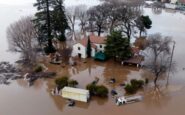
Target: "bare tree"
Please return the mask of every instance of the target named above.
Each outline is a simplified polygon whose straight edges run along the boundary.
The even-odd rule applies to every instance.
[[[104,3],[104,5],[107,11],[107,16],[108,14],[107,19],[107,24],[109,32],[110,34],[114,29],[115,28],[119,25],[119,23],[120,13],[118,9],[120,9],[122,7],[119,2],[111,2],[109,3]]]
[[[70,48],[67,43],[63,43],[62,46],[58,51],[60,53],[61,57],[63,63],[68,64],[70,58],[71,56],[72,50],[71,46]]]
[[[145,63],[144,64],[149,71],[153,73],[154,77],[154,83],[157,88],[157,80],[168,72],[170,67],[171,69],[171,64],[174,65],[174,63],[170,60],[171,56],[171,50],[170,45],[172,42],[171,38],[169,37],[162,37],[161,34],[157,33],[158,34],[153,34],[148,37],[147,45],[148,55],[147,59],[145,59]]]
[[[119,29],[130,39],[132,34],[133,34],[135,29],[134,27],[136,26],[135,21],[137,18],[141,16],[143,12],[142,11],[142,7],[141,9],[139,5],[133,5],[133,4],[121,1],[108,1],[110,2],[106,2],[102,5],[104,10],[106,10],[107,18],[107,29],[111,30],[108,32],[110,32],[115,29]]]
[[[117,3],[115,4],[120,3],[124,3],[134,6],[142,6],[143,5],[145,0],[101,0],[99,1],[104,1],[110,3]]]
[[[28,17],[24,17],[10,25],[7,30],[7,37],[9,45],[9,50],[15,52],[21,52],[23,56],[23,58],[29,62],[35,61],[35,48],[37,44],[36,34],[36,30],[35,30],[33,22],[31,21],[33,17],[29,16]]]
[[[96,31],[98,34],[99,37],[103,31],[104,32],[106,30],[107,18],[108,14],[107,16],[108,13],[106,8],[104,4],[103,5],[99,5],[91,8],[90,10],[89,8],[88,14],[90,15],[89,22],[90,29],[93,29],[90,31]]]
[[[77,16],[77,20],[78,18],[80,22],[79,26],[80,25],[82,35],[83,34],[85,34],[86,29],[85,28],[87,24],[87,22],[89,18],[89,16],[87,12],[87,6],[85,5],[80,5],[78,6],[77,6],[76,10]]]
[[[77,15],[77,7],[73,6],[69,7],[66,9],[66,14],[70,28],[70,33],[71,37],[75,42],[76,38],[75,31],[75,26]]]
[[[143,14],[142,9],[139,5],[135,5],[120,1],[114,1],[110,0],[112,1],[106,2],[104,3],[93,7],[88,10],[88,14],[90,15],[88,22],[88,26],[90,31],[93,32],[97,32],[99,36],[100,36],[102,32],[106,32],[108,31],[109,33],[115,29],[118,29],[121,30],[130,40],[132,33],[133,35],[135,28],[134,29],[135,25],[136,27],[135,20]]]
[[[142,10],[138,7],[134,7],[127,5],[125,5],[119,9],[119,12],[123,12],[121,13],[120,14],[120,22],[121,22],[119,26],[120,27],[122,32],[129,38],[129,40],[131,39],[131,35],[132,35],[134,31],[135,23],[134,21],[139,17],[142,15]]]

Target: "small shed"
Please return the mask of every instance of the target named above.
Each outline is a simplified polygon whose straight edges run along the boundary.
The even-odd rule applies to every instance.
[[[106,56],[103,52],[99,51],[101,52],[97,52],[95,55],[94,59],[96,60],[105,61],[106,60]]]
[[[61,94],[63,98],[70,99],[83,102],[88,102],[88,101],[90,97],[90,95],[89,90],[82,89],[69,87],[65,87],[61,90],[63,91],[61,93],[63,94]]]
[[[132,64],[137,65],[137,67],[141,66],[141,64],[144,59],[144,57],[142,56],[135,56],[127,60],[123,61],[122,60],[122,65],[127,64]]]

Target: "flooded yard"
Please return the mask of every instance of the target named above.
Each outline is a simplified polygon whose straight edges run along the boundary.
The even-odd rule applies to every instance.
[[[139,112],[144,115],[155,115],[159,114],[168,115],[172,115],[176,114],[183,115],[184,112],[183,107],[185,104],[184,99],[185,89],[183,84],[179,84],[173,83],[167,88],[161,88],[161,92],[157,94],[152,93],[153,89],[151,88],[144,89],[144,93],[138,92],[145,96],[144,101],[132,104],[124,105],[119,107],[115,105],[115,101],[110,94],[108,99],[104,99],[93,97],[89,103],[85,103],[77,102],[75,107],[68,107],[66,100],[59,96],[51,96],[51,90],[54,86],[54,82],[53,78],[48,80],[39,80],[31,87],[23,80],[19,80],[13,83],[8,86],[0,86],[0,97],[1,101],[0,106],[1,106],[0,110],[2,115],[18,115],[22,114],[31,115],[49,115],[53,114],[58,115],[62,114],[63,115],[88,115],[100,114],[102,115],[125,114],[131,115]],[[115,89],[119,92],[123,93],[123,87],[119,86],[119,84],[132,78],[140,78],[143,74],[143,70],[140,70],[134,67],[124,67],[118,64],[116,64],[111,60],[105,63],[103,62],[97,62],[93,60],[88,59],[86,63],[79,64],[79,65],[72,68],[68,67],[62,68],[63,67],[48,64],[48,67],[50,67],[58,72],[59,72],[58,77],[66,75],[78,81],[79,83],[78,87],[83,88],[89,83],[93,81],[96,77],[100,78],[99,84],[103,84],[107,86],[110,90]],[[108,82],[111,77],[115,76],[117,83],[113,85]]]
[[[185,53],[183,50],[185,47],[184,45],[185,41],[185,15],[181,14],[177,12],[166,10],[162,10],[161,14],[157,14],[153,13],[151,9],[145,9],[145,14],[149,15],[153,22],[152,29],[147,33],[154,33],[159,32],[163,35],[171,36],[176,43],[174,55],[174,61],[176,61],[177,66],[177,70],[174,74],[170,74],[169,85],[168,87],[161,87],[161,91],[158,93],[152,93],[153,89],[149,86],[142,91],[138,92],[144,95],[144,101],[132,104],[117,107],[114,99],[109,95],[108,99],[104,99],[93,97],[89,103],[85,103],[77,102],[75,107],[68,107],[66,100],[59,96],[51,96],[51,90],[54,86],[54,79],[47,79],[37,80],[33,86],[29,87],[26,81],[22,80],[13,81],[10,85],[0,85],[0,115],[96,115],[121,115],[119,114],[132,115],[136,114],[143,115],[184,115],[185,113],[184,106],[185,108],[185,76],[184,78],[185,70],[182,69],[185,68],[185,60],[184,62]],[[61,66],[46,64],[51,70],[58,72],[57,78],[66,75],[73,79],[77,80],[79,83],[78,88],[85,88],[87,84],[92,82],[97,76],[100,80],[98,84],[104,84],[110,89],[108,90],[115,89],[120,92],[120,95],[124,94],[123,87],[118,85],[133,78],[142,78],[147,75],[144,70],[133,67],[127,66],[122,66],[109,59],[107,62],[100,62],[89,59],[86,59],[87,63],[80,62],[77,66],[72,67],[68,67],[62,68]],[[0,60],[4,60],[13,62],[19,57],[12,54],[6,52],[8,48],[6,40],[6,28],[8,24],[18,19],[20,16],[32,14],[34,9],[30,6],[27,6],[20,8],[15,7],[15,10],[10,10],[4,6],[0,11],[1,19],[0,30],[2,42],[0,42],[0,54],[1,52]],[[109,79],[113,77],[116,79],[116,84],[110,84]],[[10,17],[5,14],[8,12],[15,16]],[[89,3],[94,4],[97,2]],[[77,0],[78,3],[81,0]],[[167,80],[163,80],[164,82]]]

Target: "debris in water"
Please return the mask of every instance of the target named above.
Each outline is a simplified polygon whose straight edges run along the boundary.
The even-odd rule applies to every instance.
[[[19,70],[11,64],[8,62],[0,62],[0,84],[6,84],[6,85],[10,84],[9,80],[14,80],[22,78],[22,76],[20,74],[20,70]]]

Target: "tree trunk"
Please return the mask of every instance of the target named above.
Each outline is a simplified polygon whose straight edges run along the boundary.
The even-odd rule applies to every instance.
[[[129,32],[127,32],[127,36],[130,44],[130,40],[131,36]]]
[[[52,43],[52,39],[48,39],[48,47],[51,48],[53,47]]]
[[[72,38],[74,42],[76,40],[75,27],[75,19],[76,21],[75,16],[73,16],[72,21],[73,19],[72,24],[72,29],[73,33]]]
[[[141,38],[142,31],[140,29],[139,37]]]
[[[102,35],[101,34],[101,27],[99,27],[98,30],[98,36]]]
[[[157,86],[157,82],[159,75],[155,75],[154,84],[156,88]]]
[[[112,21],[110,28],[109,34],[110,33],[111,35],[111,31],[112,32],[114,28],[113,29],[114,21]]]
[[[52,47],[52,42],[51,38],[52,40],[51,35],[51,31],[50,18],[49,4],[48,0],[46,0],[47,10],[47,24],[48,28],[47,26],[48,30],[47,29],[48,37],[48,47],[52,48],[50,47]]]

